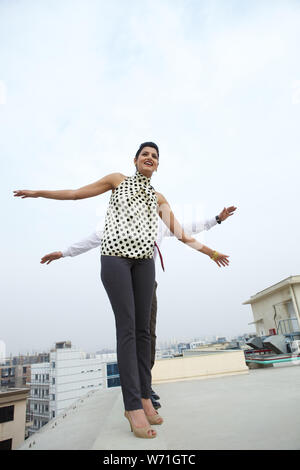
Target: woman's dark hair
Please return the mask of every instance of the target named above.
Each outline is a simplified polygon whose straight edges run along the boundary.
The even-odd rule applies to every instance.
[[[141,144],[137,152],[136,153],[135,157],[137,160],[138,156],[144,147],[151,147],[156,149],[156,150],[159,158],[159,151],[158,147],[155,143],[151,142],[145,142]]]

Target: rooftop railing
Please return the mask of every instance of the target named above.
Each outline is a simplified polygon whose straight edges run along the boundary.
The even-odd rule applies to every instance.
[[[294,333],[299,333],[300,335],[300,329],[297,318],[295,317],[291,317],[293,318],[284,319],[279,321],[277,329],[277,334],[287,335],[291,335]]]

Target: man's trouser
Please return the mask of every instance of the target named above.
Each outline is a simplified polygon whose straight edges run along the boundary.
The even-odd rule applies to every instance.
[[[151,343],[151,368],[152,370],[155,361],[155,357],[156,339],[156,325],[157,305],[157,299],[156,295],[157,283],[155,280],[155,283],[152,300],[151,309],[150,327]]]

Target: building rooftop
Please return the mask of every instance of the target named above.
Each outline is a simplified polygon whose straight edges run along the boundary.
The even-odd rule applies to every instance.
[[[0,387],[0,393],[3,395],[11,395],[18,394],[29,393],[30,391],[31,390],[27,387],[22,388],[12,387]]]
[[[242,305],[251,304],[257,300],[271,293],[281,289],[284,287],[291,285],[300,283],[300,275],[295,275],[297,276],[290,276],[279,282],[273,285],[268,287],[263,290],[258,292],[254,295],[253,295],[247,300],[242,303]]]
[[[293,364],[276,364],[271,368],[250,370],[248,374],[165,383],[153,386],[154,390],[159,394],[162,407],[159,411],[165,420],[162,426],[155,426],[157,437],[149,440],[136,438],[130,431],[128,420],[123,416],[123,402],[120,388],[93,391],[79,400],[61,415],[44,426],[39,432],[27,439],[19,449],[42,450],[50,449],[131,450],[158,450],[245,449],[300,449],[300,402],[299,398],[300,380],[300,368]]]

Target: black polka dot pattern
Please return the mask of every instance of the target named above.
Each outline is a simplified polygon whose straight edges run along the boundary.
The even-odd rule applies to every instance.
[[[127,177],[119,184],[112,193],[110,198],[108,210],[106,214],[101,246],[101,255],[119,256],[138,259],[143,258],[152,258],[154,253],[154,244],[157,237],[158,228],[157,197],[154,189],[150,184],[150,179],[137,170],[133,176]]]

